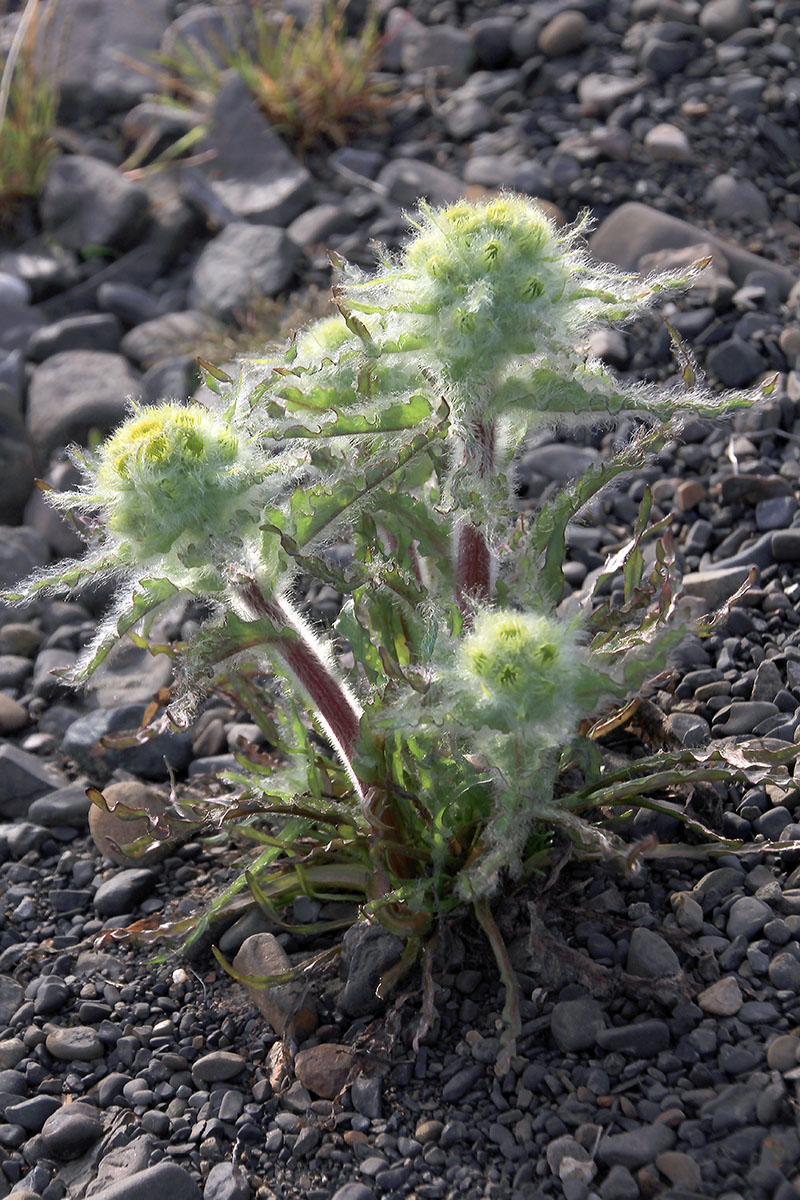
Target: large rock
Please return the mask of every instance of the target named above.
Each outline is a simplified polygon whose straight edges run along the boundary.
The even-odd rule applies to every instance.
[[[0,476],[0,522],[13,523],[21,517],[24,506],[34,487],[34,455],[27,436],[23,419],[16,411],[10,411],[2,403],[3,393],[7,390],[0,384]]]
[[[113,734],[136,733],[139,729],[145,708],[145,704],[130,704],[92,712],[72,723],[66,731],[62,744],[63,752],[74,759],[93,779],[108,778],[117,768],[122,767],[148,780],[160,781],[168,779],[170,769],[180,772],[186,769],[192,757],[191,739],[189,733],[163,734],[129,746],[116,746],[105,742]]]
[[[390,199],[400,207],[409,208],[415,206],[420,199],[425,198],[434,206],[452,204],[463,196],[465,188],[461,180],[436,166],[416,159],[399,157],[388,163],[379,174],[377,182],[387,193]]]
[[[311,176],[296,160],[260,110],[238,72],[232,71],[228,75],[216,98],[203,148],[214,157],[205,169],[205,175],[216,197],[236,217],[267,225],[285,226],[311,204],[313,196]]]
[[[207,245],[197,261],[192,276],[189,297],[192,307],[210,312],[219,319],[230,320],[245,310],[249,302],[259,296],[275,296],[286,287],[294,274],[301,251],[282,229],[272,226],[261,226],[238,222],[230,225]]]
[[[741,248],[735,244],[713,236],[707,231],[686,221],[665,214],[638,202],[628,202],[621,205],[601,223],[591,238],[589,244],[593,255],[599,260],[611,262],[625,270],[638,270],[640,260],[646,255],[665,250],[676,250],[706,242],[727,261],[730,276],[737,285],[744,284],[746,276],[753,270],[767,271],[775,280],[781,295],[785,299],[796,280],[796,275],[789,270]]]
[[[128,249],[135,244],[146,223],[148,214],[148,196],[144,189],[129,181],[107,162],[84,155],[58,157],[49,169],[40,205],[40,213],[45,231],[61,244],[79,252],[91,248],[102,247],[116,251]]]
[[[121,423],[127,414],[129,398],[136,397],[140,390],[140,378],[121,355],[91,351],[69,351],[55,355],[34,369],[30,384],[27,422],[29,434],[37,450],[44,458],[54,449],[74,441],[84,445],[91,430],[99,430],[105,434]]]
[[[90,834],[97,848],[104,856],[120,866],[137,867],[149,866],[166,858],[179,842],[180,836],[155,841],[141,854],[135,857],[122,848],[131,846],[144,837],[152,837],[151,826],[162,820],[167,802],[165,796],[155,789],[136,780],[127,780],[109,784],[102,792],[107,808],[91,803],[88,814]]]
[[[50,69],[59,99],[59,115],[66,121],[85,115],[97,123],[104,115],[129,109],[153,90],[152,74],[146,67],[159,46],[167,25],[172,4],[167,0],[138,0],[134,3],[122,3],[118,0],[59,0],[43,23],[42,52]]]

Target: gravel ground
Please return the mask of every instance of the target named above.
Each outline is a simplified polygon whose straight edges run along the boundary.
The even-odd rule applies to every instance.
[[[523,987],[523,1033],[510,1071],[495,1077],[503,994],[476,929],[455,926],[437,977],[437,1020],[417,1052],[411,1048],[421,999],[412,986],[389,1010],[376,1008],[374,985],[398,946],[379,930],[358,928],[312,995],[256,1000],[219,971],[206,943],[186,962],[116,938],[131,921],[186,915],[229,878],[240,851],[185,843],[160,862],[114,864],[89,837],[88,784],[135,804],[166,791],[168,760],[181,788],[207,795],[241,736],[255,736],[247,714],[213,700],[188,734],[126,749],[99,749],[104,733],[134,727],[169,673],[130,647],[84,696],[65,691],[51,670],[70,664],[94,628],[104,595],[0,614],[0,1196],[81,1200],[238,1200],[448,1200],[635,1200],[640,1197],[790,1200],[800,1192],[800,998],[800,795],[794,786],[695,796],[708,822],[754,846],[743,854],[650,861],[631,879],[603,867],[567,864],[556,884],[507,895],[497,914]],[[690,747],[758,737],[800,743],[800,198],[800,4],[795,0],[609,0],[385,5],[384,79],[392,88],[387,127],[301,161],[261,117],[236,77],[229,78],[215,103],[199,158],[167,172],[122,174],[116,169],[137,146],[145,163],[192,122],[147,100],[151,82],[130,60],[207,32],[209,7],[158,0],[61,0],[59,11],[60,148],[41,198],[0,230],[0,584],[78,548],[74,535],[32,492],[34,473],[61,489],[73,482],[63,446],[115,426],[130,396],[186,398],[197,385],[194,355],[214,319],[230,322],[260,298],[328,284],[326,246],[370,266],[372,238],[396,246],[406,230],[402,212],[423,195],[438,203],[504,186],[539,197],[559,221],[595,210],[594,254],[640,271],[714,252],[714,265],[691,294],[624,330],[597,334],[593,350],[627,377],[668,380],[674,374],[663,315],[681,332],[714,386],[745,387],[778,372],[775,399],[721,426],[693,420],[647,469],[595,504],[570,535],[569,584],[577,590],[627,535],[648,480],[656,517],[671,511],[686,590],[710,606],[724,600],[756,566],[757,582],[720,630],[677,651],[670,686],[656,695],[670,736]],[[530,442],[517,463],[520,506],[528,509],[626,437],[628,427]],[[307,955],[315,947],[249,911],[214,937],[229,958],[254,934],[262,962]],[[680,841],[673,822],[642,812],[626,833]],[[307,593],[310,612],[331,617],[339,597],[319,586]],[[164,636],[188,635],[198,615],[190,609],[174,614]],[[303,898],[293,914],[300,923],[320,916],[320,903]],[[757,843],[783,840],[786,851],[765,853]],[[12,12],[0,27],[7,43],[17,18]]]

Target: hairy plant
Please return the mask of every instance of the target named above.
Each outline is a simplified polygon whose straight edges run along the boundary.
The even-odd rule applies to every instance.
[[[0,72],[0,215],[7,215],[24,199],[36,197],[42,189],[47,169],[56,149],[53,134],[56,121],[57,96],[51,81],[43,76],[36,61],[36,51],[42,29],[41,0],[27,0]]]
[[[501,888],[547,865],[557,837],[582,854],[608,856],[629,867],[646,848],[626,846],[609,828],[585,815],[642,804],[674,813],[706,841],[714,836],[668,795],[682,781],[772,779],[780,760],[729,748],[656,754],[610,773],[593,737],[592,722],[608,721],[665,662],[667,651],[689,631],[707,632],[717,616],[693,620],[681,608],[672,544],[664,521],[651,526],[648,489],[629,543],[608,561],[596,585],[621,574],[624,600],[614,607],[591,592],[564,608],[566,526],[601,489],[665,444],[676,413],[720,414],[758,398],[708,392],[678,340],[682,376],[672,388],[623,384],[586,351],[587,335],[599,324],[627,319],[694,278],[702,263],[680,276],[637,277],[591,262],[580,238],[586,222],[558,230],[530,201],[508,195],[484,203],[422,209],[410,244],[370,275],[338,262],[337,315],[313,323],[283,350],[246,364],[238,381],[210,371],[207,381],[220,397],[213,411],[167,404],[135,411],[95,455],[75,454],[86,480],[82,489],[50,499],[87,520],[93,545],[86,557],[30,579],[18,595],[28,599],[99,575],[118,578],[118,603],[72,677],[85,680],[126,632],[145,645],[141,624],[180,593],[206,598],[215,613],[190,644],[152,647],[176,659],[179,687],[161,723],[185,724],[209,688],[222,688],[249,708],[277,755],[240,757],[239,794],[202,810],[176,802],[154,835],[232,827],[263,847],[211,908],[181,926],[192,942],[245,891],[279,924],[281,911],[300,893],[358,900],[366,914],[407,939],[407,953],[381,984],[388,991],[446,916],[470,904],[492,945],[507,988],[505,1062],[519,1021],[512,972],[489,905]],[[528,431],[608,420],[622,414],[642,414],[649,422],[629,446],[570,485],[527,523],[515,512],[511,463]],[[313,628],[300,612],[299,582],[311,575],[342,593],[342,610],[329,633]]]

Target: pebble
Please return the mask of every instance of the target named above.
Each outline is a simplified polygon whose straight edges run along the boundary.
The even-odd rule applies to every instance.
[[[702,991],[697,998],[697,1004],[705,1012],[712,1016],[725,1017],[735,1016],[742,1006],[743,1000],[742,992],[736,980],[730,976],[718,980]]]
[[[772,911],[766,903],[752,896],[746,896],[738,899],[734,902],[729,911],[726,927],[727,936],[732,939],[738,936],[742,935],[749,939],[756,937],[761,931],[772,916]]]
[[[630,1169],[635,1169],[654,1161],[657,1156],[673,1148],[676,1138],[674,1131],[664,1124],[651,1124],[626,1131],[622,1133],[609,1135],[602,1139],[598,1148],[598,1157],[605,1166],[621,1165]]]
[[[73,1026],[62,1028],[53,1028],[47,1035],[45,1041],[48,1052],[57,1060],[88,1062],[103,1056],[104,1048],[95,1030],[89,1026]]]

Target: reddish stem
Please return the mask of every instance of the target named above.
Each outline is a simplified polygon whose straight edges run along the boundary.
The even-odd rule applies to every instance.
[[[469,600],[488,601],[491,595],[491,555],[484,530],[470,523],[464,523],[458,533],[455,577],[457,602],[463,613],[467,611]],[[494,468],[495,454],[495,431],[494,422],[476,422],[474,430],[478,472],[482,479],[490,477]]]
[[[279,604],[267,599],[253,580],[249,580],[241,587],[241,594],[257,616],[266,616],[278,629],[292,629],[298,635],[296,640],[283,640],[273,643],[275,649],[312,702],[338,748],[350,764],[360,732],[360,713],[352,698],[335,677],[313,644],[304,639],[302,629],[293,625]]]

